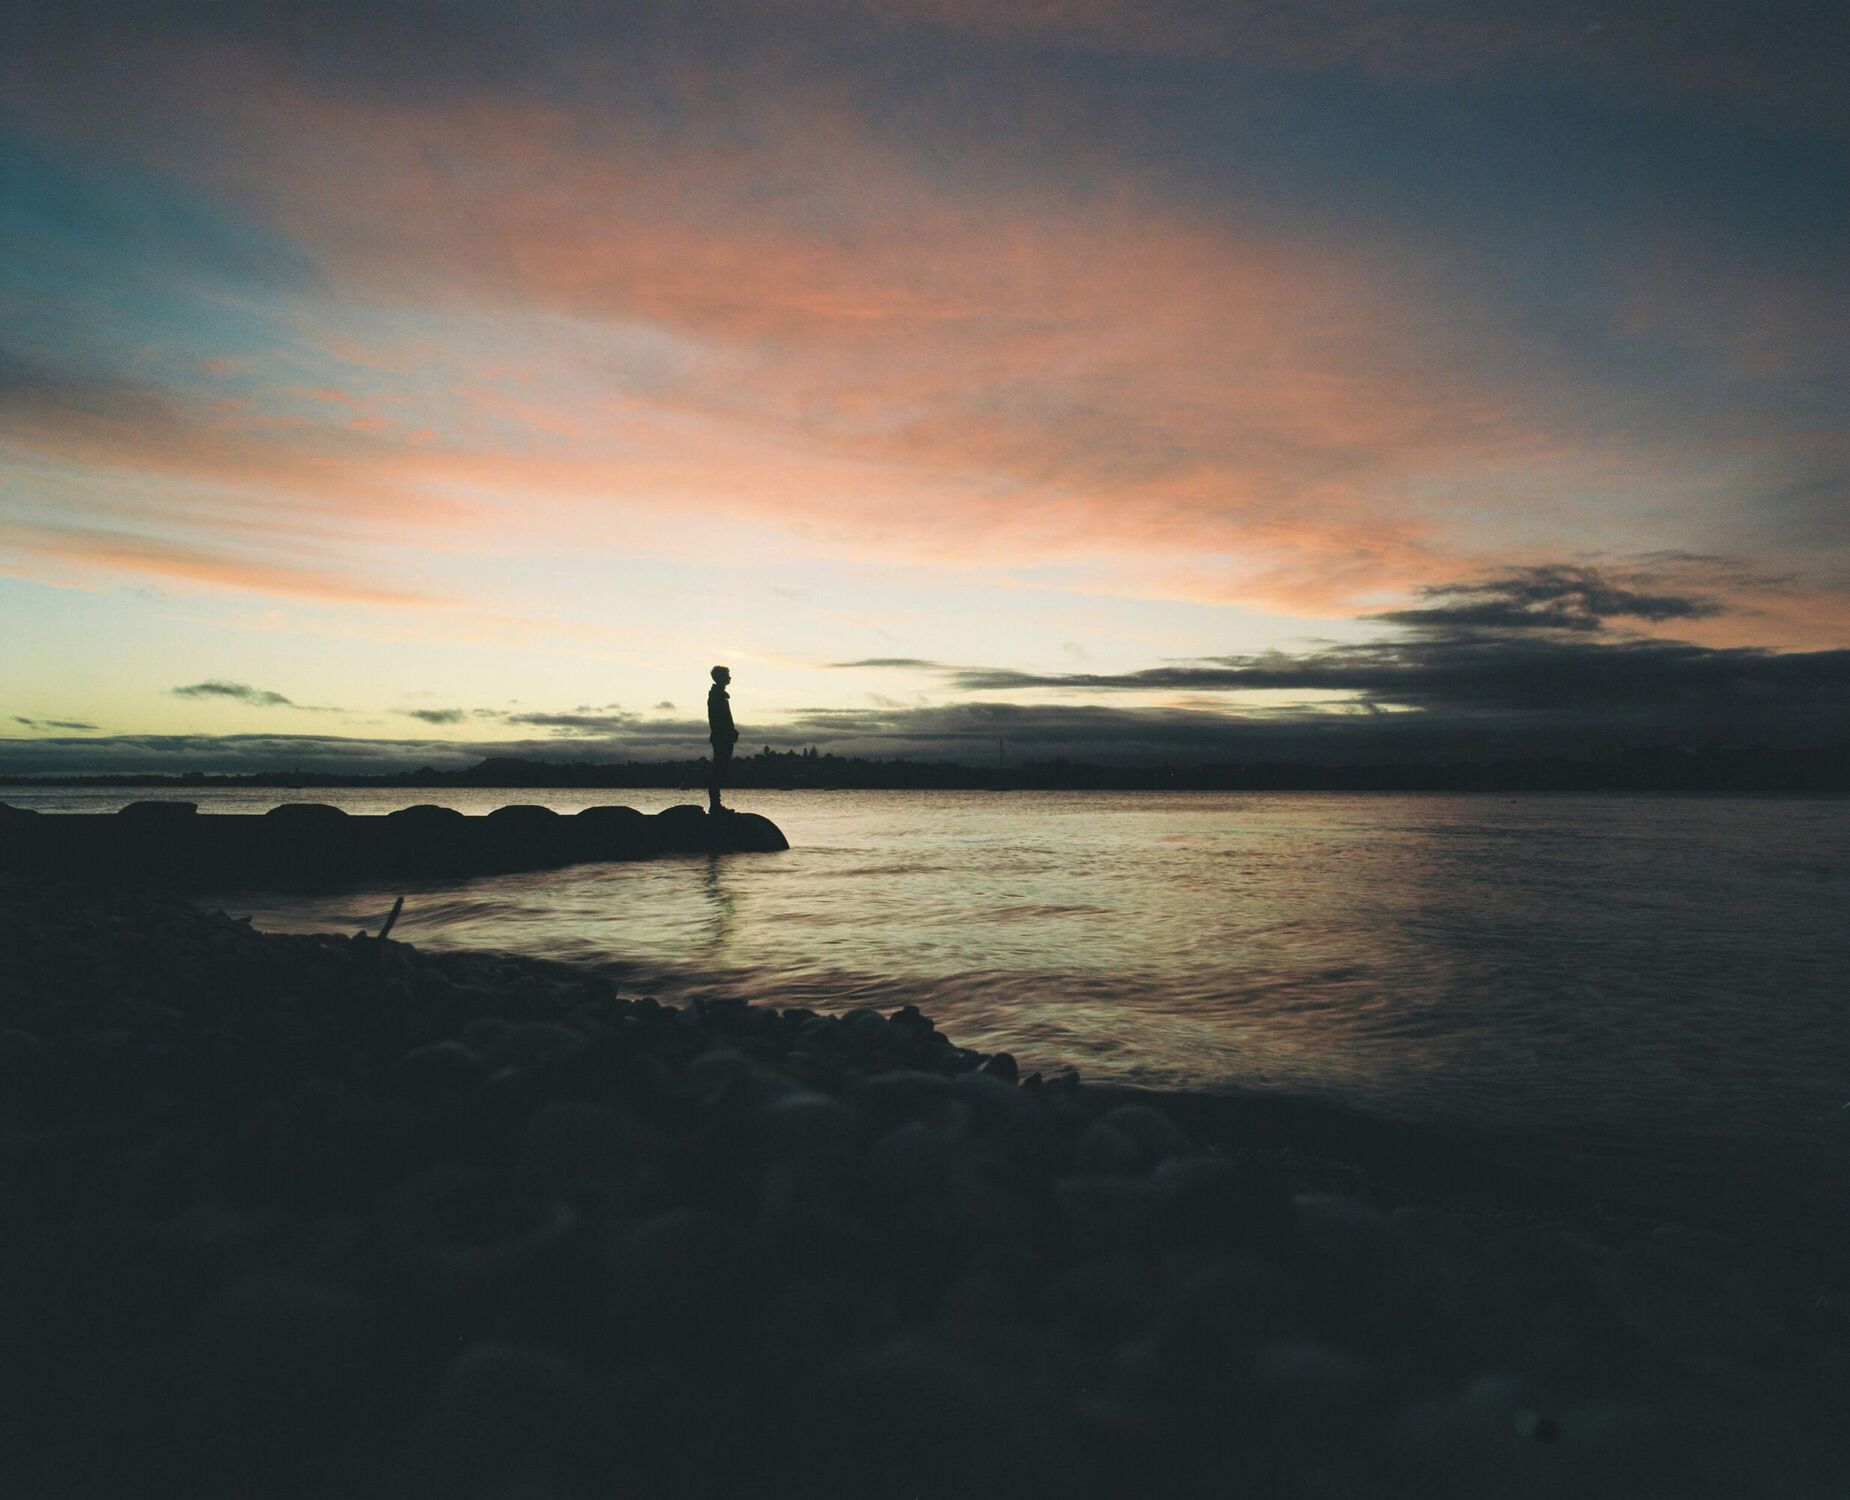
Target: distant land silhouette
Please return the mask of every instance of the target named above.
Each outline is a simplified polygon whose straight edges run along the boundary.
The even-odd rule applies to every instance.
[[[1315,764],[1280,762],[1135,766],[1090,764],[1061,758],[1026,761],[1004,769],[947,762],[843,757],[814,750],[761,752],[731,760],[726,784],[739,789],[1082,790],[1580,791],[1810,793],[1850,793],[1850,743],[1809,748],[1656,746],[1624,748],[1604,755],[1434,763]],[[253,773],[103,774],[0,777],[0,786],[525,788],[530,789],[707,788],[711,766],[706,758],[661,761],[569,762],[493,757],[456,769],[419,768],[366,774],[286,770]]]

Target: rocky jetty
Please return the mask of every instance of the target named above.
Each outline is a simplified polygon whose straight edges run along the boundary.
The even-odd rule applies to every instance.
[[[251,887],[322,890],[379,878],[463,876],[690,853],[774,852],[790,847],[777,825],[760,815],[729,811],[713,814],[694,804],[677,805],[650,816],[624,806],[598,806],[567,816],[538,805],[510,805],[478,817],[436,805],[411,806],[383,815],[353,815],[324,804],[285,803],[260,815],[198,814],[195,802],[151,799],[131,804],[110,815],[45,814],[0,803],[0,869],[94,881],[124,881],[193,889]]]
[[[916,1009],[827,1015],[740,1005],[663,1006],[582,968],[485,954],[429,954],[374,936],[271,936],[151,890],[87,891],[0,877],[0,1494],[42,1496],[337,1497],[1024,1496],[1842,1496],[1849,1471],[1850,1331],[1841,1280],[1742,1235],[1400,1188],[1362,1170],[1189,1117],[959,1048]]]

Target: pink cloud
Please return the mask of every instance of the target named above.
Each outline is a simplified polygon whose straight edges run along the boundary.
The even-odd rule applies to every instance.
[[[1002,143],[964,142],[956,181],[876,139],[856,110],[820,85],[798,100],[753,92],[742,77],[671,76],[663,109],[604,99],[595,108],[484,97],[390,104],[321,92],[248,50],[182,49],[107,77],[75,119],[57,96],[12,84],[47,125],[122,140],[97,99],[162,127],[141,137],[149,164],[186,172],[271,222],[313,257],[344,305],[380,309],[380,338],[331,327],[322,348],[383,383],[417,384],[445,420],[339,384],[265,383],[231,401],[31,415],[22,442],[82,464],[205,480],[245,495],[252,528],[291,514],[338,534],[389,527],[428,546],[709,544],[712,517],[783,530],[800,549],[1005,570],[1070,561],[1100,587],[1314,614],[1362,613],[1386,593],[1458,574],[1460,516],[1492,552],[1541,524],[1527,494],[1542,484],[1625,468],[1700,475],[1707,456],[1644,451],[1563,403],[1538,361],[1521,361],[1387,246],[1320,241],[1162,201],[1103,175],[1086,192],[1024,184]],[[394,314],[424,310],[496,330],[503,345],[466,351],[396,342]],[[1042,7],[1048,25],[1119,26],[1125,9]],[[672,349],[638,365],[632,348],[644,334]],[[1495,50],[1467,29],[1459,49]]]
[[[340,575],[202,548],[194,544],[128,533],[10,523],[0,526],[0,546],[40,563],[37,569],[14,566],[15,576],[39,576],[58,583],[70,582],[73,570],[169,581],[235,591],[288,596],[323,602],[397,608],[428,606],[440,602],[426,594],[379,585],[366,585]]]

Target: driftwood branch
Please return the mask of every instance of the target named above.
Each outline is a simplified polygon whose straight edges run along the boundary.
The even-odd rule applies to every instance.
[[[384,941],[387,937],[398,919],[404,904],[404,898],[401,894],[396,899],[392,908],[378,935],[378,941]]]

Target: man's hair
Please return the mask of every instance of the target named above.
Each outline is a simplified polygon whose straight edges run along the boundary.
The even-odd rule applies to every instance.
[[[721,665],[715,665],[711,670],[710,674],[712,678],[716,683],[720,681],[722,676],[730,676],[728,667]]]

